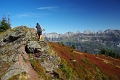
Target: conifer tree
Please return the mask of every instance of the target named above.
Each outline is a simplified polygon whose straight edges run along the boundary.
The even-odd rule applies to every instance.
[[[7,29],[11,29],[10,23],[10,19],[8,15],[8,20],[7,20],[5,15],[4,14],[0,22],[0,32],[3,32],[7,30]]]
[[[75,45],[73,44],[72,43],[72,48],[75,49],[76,49]]]

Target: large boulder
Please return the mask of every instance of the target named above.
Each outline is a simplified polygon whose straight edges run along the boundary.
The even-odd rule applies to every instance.
[[[37,41],[28,41],[26,45],[26,52],[29,53],[35,53],[37,50],[37,52],[41,50],[41,46],[39,45]]]
[[[13,42],[17,40],[18,39],[22,39],[22,38],[25,34],[26,27],[24,25],[23,27],[19,27],[14,29],[9,33],[5,36],[3,41],[6,42]]]

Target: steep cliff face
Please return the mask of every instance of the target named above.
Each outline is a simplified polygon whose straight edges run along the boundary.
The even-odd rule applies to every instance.
[[[59,65],[61,60],[59,56],[57,56],[56,52],[49,46],[47,42],[43,40],[41,41],[37,41],[37,37],[35,37],[35,30],[33,29],[28,28],[25,26],[21,26],[13,29],[0,34],[0,76],[1,80],[46,80],[53,77],[54,78],[55,74],[54,76],[55,71],[54,70],[59,67],[57,66]],[[49,74],[51,75],[46,75]]]

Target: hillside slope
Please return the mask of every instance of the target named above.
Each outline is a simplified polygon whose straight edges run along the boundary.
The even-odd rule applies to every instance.
[[[5,32],[0,34],[0,80],[119,80],[120,78],[120,59],[115,59],[110,57],[106,57],[102,55],[97,55],[89,54],[81,52],[76,51],[69,47],[62,45],[64,44],[60,44],[49,42],[47,42],[43,39],[39,41],[38,40],[36,36],[36,32],[35,29],[32,29],[25,26],[20,26],[13,29],[8,30]]]
[[[67,65],[72,68],[73,73],[71,74],[73,75],[71,79],[73,80],[77,80],[74,78],[74,74],[75,76],[77,73],[77,77],[82,80],[120,80],[120,59],[116,59],[109,57],[107,57],[103,55],[96,55],[87,53],[79,52],[68,47],[60,44],[49,42],[49,43],[59,55],[59,56],[67,61]]]

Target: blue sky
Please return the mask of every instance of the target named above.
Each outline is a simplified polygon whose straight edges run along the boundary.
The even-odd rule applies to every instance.
[[[55,32],[60,33],[65,33],[69,31],[74,32],[78,31],[83,32],[86,30],[94,31],[96,32],[99,30],[114,29],[119,29],[120,31],[120,0],[0,0],[0,17],[2,18],[4,11],[6,16],[9,15],[10,15],[11,23],[11,27],[13,28],[17,26],[24,25],[34,28],[35,27],[37,22],[45,29],[45,33]]]

